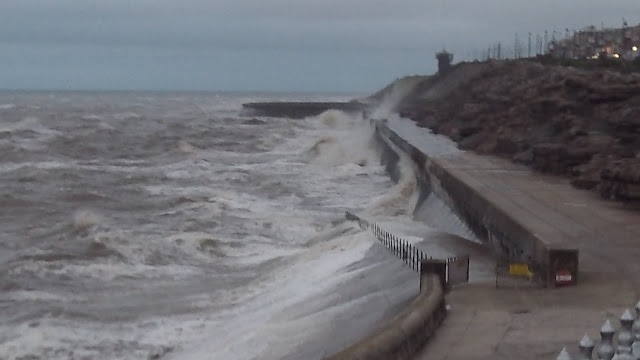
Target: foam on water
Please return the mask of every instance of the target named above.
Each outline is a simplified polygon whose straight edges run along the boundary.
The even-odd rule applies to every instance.
[[[295,355],[297,347],[313,342],[314,336],[331,330],[332,320],[373,303],[375,297],[393,299],[394,293],[384,293],[398,284],[398,278],[383,277],[401,274],[389,256],[377,256],[373,235],[343,220],[345,210],[362,212],[374,220],[411,226],[411,210],[417,197],[415,176],[407,159],[401,160],[402,180],[394,186],[380,163],[372,128],[363,118],[333,111],[301,120],[270,118],[249,120],[235,117],[243,97],[170,96],[153,94],[96,99],[80,95],[57,96],[23,100],[28,106],[34,102],[41,107],[36,116],[1,124],[0,128],[37,135],[33,140],[45,152],[33,152],[0,165],[0,179],[11,186],[11,195],[31,205],[24,209],[17,200],[12,210],[1,214],[1,230],[11,254],[2,258],[0,285],[7,290],[1,298],[16,314],[0,309],[0,349],[12,359],[22,356],[55,359],[74,357],[135,359],[155,355],[178,359],[279,359]],[[372,311],[361,315],[341,338],[352,340],[366,333],[382,314]],[[380,274],[366,273],[369,279],[362,282],[360,276],[378,266]],[[19,139],[10,138],[6,146],[20,146]],[[405,269],[408,280],[415,280],[415,275]]]
[[[201,359],[213,353],[219,359],[276,359],[278,355],[284,355],[308,338],[297,339],[293,336],[301,337],[300,330],[308,331],[314,325],[315,317],[288,321],[278,320],[290,306],[304,302],[327,289],[334,288],[343,281],[345,276],[356,276],[342,272],[343,268],[363,258],[365,251],[371,247],[371,236],[363,231],[351,235],[336,238],[326,242],[318,243],[307,250],[287,259],[287,266],[283,266],[280,271],[259,278],[251,291],[257,292],[253,300],[235,310],[240,317],[220,319],[220,324],[225,324],[224,329],[218,328],[201,339],[184,345],[191,350],[184,353],[176,354],[175,358],[186,359]],[[274,342],[287,338],[287,348],[275,348],[271,346]],[[330,316],[335,309],[329,309],[319,316]],[[352,306],[355,304],[344,304],[344,306]]]

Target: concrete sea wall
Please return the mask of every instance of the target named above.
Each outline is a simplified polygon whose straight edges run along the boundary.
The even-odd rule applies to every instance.
[[[421,275],[420,281],[421,285],[421,293],[403,312],[369,336],[327,359],[334,360],[388,360],[392,359],[405,360],[411,359],[424,345],[440,325],[446,314],[444,298],[444,291],[440,278],[437,274],[425,271]]]
[[[459,170],[475,166],[473,162],[461,156],[432,156],[398,134],[383,121],[371,121],[375,125],[377,138],[388,147],[392,145],[407,155],[416,166],[418,180],[423,194],[433,193],[446,204],[448,208],[464,222],[476,237],[494,248],[499,255],[508,260],[529,263],[545,285],[551,287],[559,284],[558,279],[563,279],[563,285],[578,283],[578,250],[571,248],[554,245],[553,237],[541,237],[536,231],[542,228],[512,207],[506,204],[503,199],[490,195],[484,190],[487,186],[479,182],[471,174],[481,176],[493,170],[482,168],[475,174]],[[507,197],[511,194],[502,194]]]
[[[383,121],[372,120],[375,130],[375,136],[380,146],[382,163],[393,180],[397,181],[401,178],[400,157],[406,155],[415,164],[417,181],[420,194],[416,209],[429,196],[437,196],[455,216],[462,220],[475,237],[494,247],[498,253],[511,260],[527,262],[542,274],[541,279],[547,286],[555,286],[557,269],[570,270],[572,285],[578,282],[578,250],[557,247],[537,235],[525,218],[499,200],[486,194],[473,178],[464,173],[456,172],[456,168],[464,167],[469,164],[456,163],[455,157],[448,157],[441,154],[429,154],[393,130]],[[443,276],[446,263],[428,260],[421,263],[420,280],[420,295],[398,316],[367,337],[329,358],[333,360],[410,359],[426,344],[446,316],[444,293],[446,285]]]
[[[261,102],[247,103],[243,104],[243,114],[255,116],[281,117],[294,118],[301,118],[318,115],[329,110],[337,110],[352,114],[361,114],[368,106],[362,103],[353,101],[354,102]]]

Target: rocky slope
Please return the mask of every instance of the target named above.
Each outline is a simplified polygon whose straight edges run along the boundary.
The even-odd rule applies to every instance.
[[[542,172],[569,176],[574,186],[597,191],[604,197],[626,201],[640,201],[640,73],[627,74],[598,70],[580,70],[575,68],[543,65],[525,60],[521,61],[459,64],[447,73],[425,78],[412,94],[399,104],[396,110],[434,132],[446,135],[458,143],[462,149],[508,157]]]

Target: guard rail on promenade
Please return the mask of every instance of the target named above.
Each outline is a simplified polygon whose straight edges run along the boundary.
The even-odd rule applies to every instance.
[[[640,359],[640,300],[635,306],[635,317],[629,309],[626,309],[619,320],[620,328],[616,331],[610,320],[606,321],[600,330],[601,339],[599,342],[598,351],[594,354],[597,343],[586,334],[579,343],[577,360],[590,360],[594,359],[603,360],[636,360]],[[572,360],[573,358],[565,346],[555,360]]]
[[[346,212],[346,219],[356,221],[363,230],[371,230],[377,239],[393,254],[402,260],[412,269],[420,273],[424,270],[425,263],[430,268],[442,268],[442,270],[433,270],[440,273],[442,277],[442,285],[445,290],[449,287],[458,284],[468,282],[469,276],[469,255],[456,256],[443,259],[434,259],[407,241],[383,229],[377,224],[366,220],[350,212]]]
[[[444,296],[445,290],[454,281],[459,282],[468,280],[468,274],[469,256],[455,257],[441,260],[433,259],[412,244],[384,230],[378,225],[363,219],[353,213],[347,212],[345,217],[349,220],[356,221],[363,230],[371,230],[378,240],[395,255],[420,274],[420,295],[397,316],[370,335],[327,359],[332,360],[408,360],[412,358],[422,349],[443,321],[447,313]],[[457,264],[456,269],[464,268],[464,271],[449,270],[452,264]]]

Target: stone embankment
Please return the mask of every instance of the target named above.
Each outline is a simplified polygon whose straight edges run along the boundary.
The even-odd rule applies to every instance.
[[[458,143],[461,149],[500,156],[531,167],[537,171],[569,177],[575,187],[596,191],[606,198],[630,202],[640,200],[640,73],[626,74],[603,70],[583,70],[567,67],[541,65],[533,62],[523,61],[459,64],[447,73],[427,78],[417,85],[415,93],[401,101],[396,108],[401,114],[436,133],[445,135]]]

